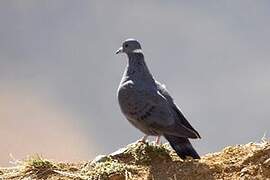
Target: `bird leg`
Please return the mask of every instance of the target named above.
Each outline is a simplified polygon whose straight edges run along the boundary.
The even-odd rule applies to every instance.
[[[160,145],[161,144],[160,139],[161,136],[157,136],[155,143],[158,145]]]
[[[148,135],[144,135],[138,142],[146,143],[146,141],[148,137]]]

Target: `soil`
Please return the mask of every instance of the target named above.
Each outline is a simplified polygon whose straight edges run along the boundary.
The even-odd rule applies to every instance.
[[[219,152],[206,154],[200,160],[196,160],[189,158],[184,161],[177,156],[168,144],[161,145],[157,145],[150,143],[145,143],[137,142],[129,145],[109,155],[99,155],[92,162],[72,163],[65,163],[53,162],[37,155],[31,157],[21,161],[16,161],[15,167],[4,168],[0,168],[0,179],[53,179],[58,180],[75,179],[82,180],[87,179],[116,180],[135,179],[158,180],[191,180],[195,179],[200,180],[205,179],[209,180],[220,179],[239,179],[243,180],[250,179],[270,179],[270,143],[266,141],[259,143],[250,143],[243,145],[236,145],[227,147]]]

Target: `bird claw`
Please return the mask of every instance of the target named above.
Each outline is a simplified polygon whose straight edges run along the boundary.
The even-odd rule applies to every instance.
[[[146,141],[140,140],[136,141],[139,143],[146,144],[148,142]]]
[[[162,145],[161,141],[160,140],[160,136],[157,136],[155,143],[157,145]]]
[[[138,143],[145,143],[143,144],[147,143],[147,137],[149,136],[146,135],[142,137],[142,138],[138,140]]]

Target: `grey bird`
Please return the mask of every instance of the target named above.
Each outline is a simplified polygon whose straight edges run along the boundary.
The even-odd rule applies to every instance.
[[[121,46],[116,52],[116,54],[123,53],[127,54],[128,58],[128,62],[118,89],[118,99],[121,111],[130,123],[143,132],[146,136],[143,137],[142,141],[146,140],[147,136],[157,136],[157,143],[160,136],[164,136],[180,158],[185,159],[189,156],[195,159],[199,159],[200,157],[191,144],[188,138],[195,139],[200,137],[199,133],[191,126],[172,99],[164,85],[155,80],[148,68],[146,64],[140,43],[134,39],[126,39]]]

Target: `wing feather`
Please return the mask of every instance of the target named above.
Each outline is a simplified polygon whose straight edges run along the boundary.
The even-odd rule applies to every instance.
[[[183,126],[196,134],[196,138],[201,138],[199,134],[191,125],[184,116],[181,112],[180,110],[174,102],[172,97],[170,95],[165,86],[166,85],[163,85],[157,81],[156,80],[157,87],[160,93],[165,97],[168,102],[169,105],[172,109],[175,114],[177,121],[176,119],[176,124],[181,124]]]

